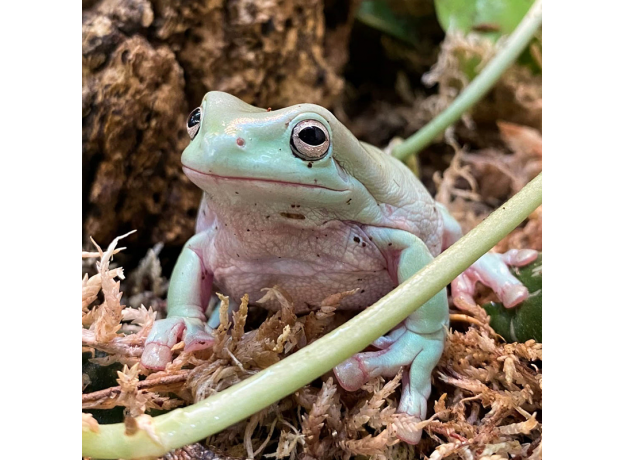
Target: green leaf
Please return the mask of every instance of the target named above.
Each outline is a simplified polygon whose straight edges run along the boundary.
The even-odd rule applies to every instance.
[[[364,0],[361,4],[356,16],[359,21],[369,26],[410,44],[415,44],[418,40],[418,36],[417,32],[419,19],[415,17],[396,13],[385,0]]]
[[[453,31],[460,31],[464,33],[475,32],[481,33],[495,41],[502,35],[507,35],[513,32],[533,4],[533,0],[435,0],[435,8],[439,23],[446,32]]]
[[[530,294],[527,300],[516,308],[508,309],[501,304],[493,302],[482,306],[491,317],[490,324],[492,328],[509,342],[524,342],[531,339],[542,342],[542,257],[541,252],[536,261],[525,267],[519,268],[515,267],[511,269],[512,273],[526,286]]]

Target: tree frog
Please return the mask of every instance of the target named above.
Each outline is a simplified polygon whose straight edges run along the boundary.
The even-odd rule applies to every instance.
[[[297,314],[313,310],[329,295],[356,289],[356,293],[341,300],[340,309],[365,309],[425,266],[428,262],[462,236],[460,227],[443,206],[436,203],[415,175],[399,161],[374,146],[358,141],[328,110],[314,104],[301,104],[274,111],[254,107],[224,92],[208,92],[186,122],[191,141],[182,156],[183,171],[203,192],[194,236],[185,245],[173,270],[168,295],[168,317],[155,323],[146,341],[141,363],[149,369],[163,369],[172,357],[171,347],[183,339],[187,351],[207,348],[213,344],[212,330],[218,325],[218,315],[206,322],[205,309],[214,288],[236,300],[248,293],[251,305],[262,297],[262,288],[278,285],[291,294]],[[401,367],[405,367],[399,411],[424,420],[431,387],[431,374],[443,350],[448,319],[448,296],[444,289],[389,333],[371,344],[379,350],[359,353],[333,369],[339,383],[347,390],[357,390],[373,376],[394,377]],[[526,265],[536,258],[536,251],[524,250],[500,254],[488,253],[453,282],[450,295],[460,304],[471,303],[477,280],[493,288],[507,308],[519,304],[529,292],[510,272],[507,265]],[[399,437],[409,443],[418,443],[422,433],[399,430]],[[275,311],[280,305],[269,302],[261,305]]]

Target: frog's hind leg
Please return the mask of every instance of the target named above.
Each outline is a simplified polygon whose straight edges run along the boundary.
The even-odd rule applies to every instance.
[[[451,293],[454,305],[460,309],[469,310],[476,307],[474,297],[476,290],[476,283],[480,282],[492,289],[507,308],[511,308],[518,305],[528,297],[528,290],[509,270],[509,266],[521,267],[534,261],[538,255],[537,251],[530,249],[512,249],[503,254],[487,253],[454,280],[451,285]],[[462,237],[462,232],[459,224],[442,204],[435,203],[443,220],[442,249],[444,251]]]
[[[513,266],[521,267],[534,261],[537,257],[537,251],[526,249],[520,250],[512,249],[503,254],[491,253],[485,254],[451,283],[451,293],[454,303],[458,308],[468,310],[476,305],[474,299],[476,288],[476,283],[480,282],[489,287],[494,291],[505,307],[510,308],[517,306],[528,297],[528,290],[510,271],[508,267]]]

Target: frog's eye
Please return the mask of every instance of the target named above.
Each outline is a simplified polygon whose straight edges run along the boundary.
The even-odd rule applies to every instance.
[[[189,115],[186,123],[187,131],[192,141],[199,130],[201,122],[202,114],[202,109],[199,107],[193,110]]]
[[[294,128],[291,135],[291,149],[295,155],[305,160],[310,161],[318,160],[324,157],[328,152],[330,144],[329,134],[326,127],[318,121],[310,119],[299,122]]]

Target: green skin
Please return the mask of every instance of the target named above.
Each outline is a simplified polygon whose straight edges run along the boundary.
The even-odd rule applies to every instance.
[[[172,357],[171,348],[182,339],[188,352],[212,346],[212,330],[218,323],[218,315],[206,322],[205,310],[213,290],[229,295],[232,302],[248,293],[252,304],[262,297],[262,288],[278,285],[291,294],[297,314],[319,308],[323,299],[335,293],[357,290],[340,302],[341,309],[364,309],[428,264],[432,259],[462,236],[460,228],[443,206],[435,202],[417,178],[401,162],[374,147],[358,141],[329,111],[313,104],[302,104],[271,112],[253,107],[226,93],[210,92],[203,99],[201,121],[189,130],[192,140],[181,159],[187,176],[204,191],[195,234],[186,244],[173,272],[168,293],[168,318],[156,322],[147,340],[141,362],[149,369],[163,369]],[[410,369],[404,373],[402,395],[398,410],[424,420],[432,370],[441,356],[448,322],[447,294],[442,290],[388,334],[372,343],[379,351],[358,353],[335,368],[336,378],[346,390],[356,390],[373,376],[393,377],[401,367]],[[491,286],[508,309],[520,303],[529,293],[510,272],[507,265],[521,266],[531,262],[538,255],[534,250],[510,251],[503,255],[487,253],[452,283],[451,290],[456,306],[472,305],[476,281]],[[410,444],[419,442],[421,431],[399,430],[399,437]],[[302,133],[311,123],[325,133],[312,142]],[[262,303],[264,308],[278,310],[278,303]]]

